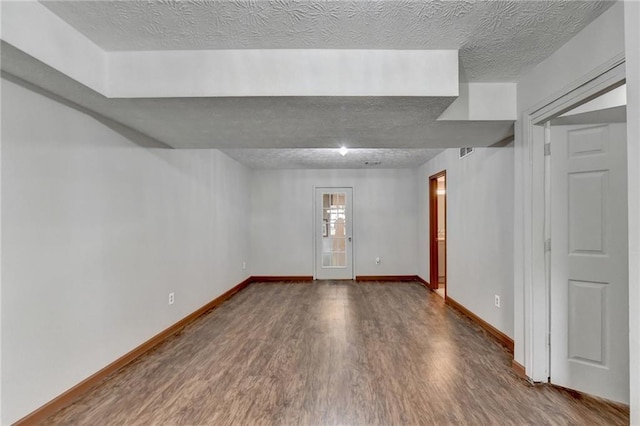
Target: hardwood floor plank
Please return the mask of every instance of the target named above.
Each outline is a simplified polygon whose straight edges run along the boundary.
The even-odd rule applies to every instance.
[[[73,405],[52,416],[43,424],[106,425],[388,425],[392,424],[433,425],[453,424],[466,425],[538,425],[629,424],[629,409],[548,386],[530,386],[512,371],[510,353],[484,333],[470,320],[444,304],[443,300],[417,283],[384,282],[363,284],[343,281],[319,281],[311,283],[255,283],[217,309],[198,319],[181,333],[112,376]]]

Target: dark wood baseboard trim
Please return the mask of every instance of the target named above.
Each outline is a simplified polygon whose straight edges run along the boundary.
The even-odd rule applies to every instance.
[[[593,395],[577,390],[568,388],[558,385],[549,382],[542,385],[551,387],[568,394],[573,398],[581,401],[585,404],[588,405],[595,403],[608,405],[618,410],[628,413],[630,406],[626,404],[604,398]]]
[[[250,277],[166,329],[92,375],[57,397],[16,422],[13,426],[21,426],[37,424],[66,407],[70,405],[98,384],[111,375],[154,348],[170,337],[178,333],[194,320],[225,302],[253,282],[253,277]]]
[[[526,375],[525,367],[513,359],[512,362],[512,368],[513,370],[519,377],[524,379],[528,379]]]
[[[418,275],[416,275],[416,281],[417,281],[424,285],[426,288],[431,290],[431,286],[430,283]]]
[[[269,282],[306,282],[313,281],[313,276],[253,276],[249,279],[251,279],[251,283],[262,282],[264,283]]]
[[[361,275],[356,277],[356,281],[362,282],[379,281],[393,281],[408,282],[419,281],[418,275],[382,275],[378,276],[374,275]]]
[[[514,341],[502,332],[482,319],[459,303],[447,296],[444,302],[468,317],[495,338],[500,343],[508,349],[513,356],[514,350]]]

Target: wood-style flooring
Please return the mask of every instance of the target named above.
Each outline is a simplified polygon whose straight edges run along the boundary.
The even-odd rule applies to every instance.
[[[591,398],[584,398],[550,386],[531,386],[512,372],[510,354],[468,319],[444,304],[444,300],[417,283],[365,283],[317,281],[310,283],[277,283],[253,284],[223,305],[200,318],[181,333],[112,376],[80,400],[47,420],[46,424],[107,425],[432,425],[458,424],[481,425],[606,425],[629,424],[629,411]]]

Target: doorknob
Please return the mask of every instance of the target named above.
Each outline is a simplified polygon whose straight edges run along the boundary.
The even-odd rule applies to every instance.
[[[352,237],[350,235],[348,238],[349,243],[350,242],[352,241]]]

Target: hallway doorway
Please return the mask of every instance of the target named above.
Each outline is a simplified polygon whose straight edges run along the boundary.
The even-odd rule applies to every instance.
[[[611,96],[619,91],[624,99],[625,90],[624,85],[545,124],[549,142],[551,146],[547,171],[549,177],[550,227],[549,261],[550,273],[550,382],[562,386],[625,404],[629,403],[628,279],[627,212],[626,99],[619,102]]]
[[[447,281],[446,270],[446,195],[446,170],[429,177],[429,186],[430,236],[430,279],[431,289],[446,300],[446,285]]]

